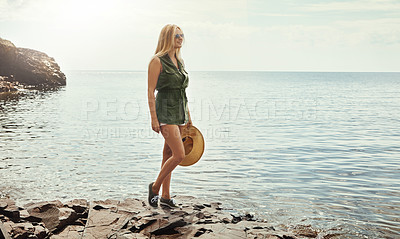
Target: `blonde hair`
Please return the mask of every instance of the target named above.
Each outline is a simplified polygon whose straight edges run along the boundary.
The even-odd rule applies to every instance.
[[[172,24],[167,24],[167,25],[163,27],[160,33],[157,46],[155,53],[155,56],[160,57],[166,54],[172,50],[174,49],[175,34],[174,34],[176,29],[182,30],[182,34],[183,33],[182,29],[176,25]],[[183,60],[181,56],[180,48],[178,48],[175,53],[178,60],[183,64]]]

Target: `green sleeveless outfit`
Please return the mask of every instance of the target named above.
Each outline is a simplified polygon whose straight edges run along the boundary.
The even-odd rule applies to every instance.
[[[157,93],[155,101],[156,107],[156,112],[159,123],[179,125],[180,124],[186,124],[189,120],[187,100],[186,93],[186,89],[189,81],[188,74],[185,70],[183,65],[178,61],[179,69],[175,66],[168,54],[166,54],[160,57],[159,56],[162,66],[162,71],[159,76],[156,86]]]

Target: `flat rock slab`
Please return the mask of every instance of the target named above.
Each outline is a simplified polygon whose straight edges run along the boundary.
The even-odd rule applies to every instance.
[[[54,235],[51,236],[51,239],[78,239],[82,238],[82,237],[84,230],[85,227],[84,226],[76,225],[70,225],[66,227],[61,233]]]
[[[120,209],[118,206],[121,202],[114,200],[107,200],[105,201],[94,201],[90,203],[89,213],[86,226],[84,231],[83,238],[107,238],[116,231],[120,230],[131,216],[135,214],[129,211]]]
[[[0,238],[3,239],[11,239],[10,235],[9,234],[1,221],[0,222]]]

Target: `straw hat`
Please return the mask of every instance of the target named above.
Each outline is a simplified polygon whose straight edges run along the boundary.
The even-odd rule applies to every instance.
[[[184,160],[178,165],[185,166],[189,166],[194,164],[199,161],[204,151],[204,145],[205,147],[203,135],[201,133],[195,126],[192,125],[188,127],[184,127],[181,131],[181,137],[184,145],[185,151],[185,156]]]

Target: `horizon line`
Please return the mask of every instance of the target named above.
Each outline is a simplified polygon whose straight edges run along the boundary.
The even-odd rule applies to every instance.
[[[304,73],[400,73],[400,71],[319,71],[299,70],[191,70],[188,72],[283,72]],[[147,72],[147,70],[103,70],[83,69],[69,69],[65,70],[62,70],[66,72],[69,71],[80,71],[99,72]]]

